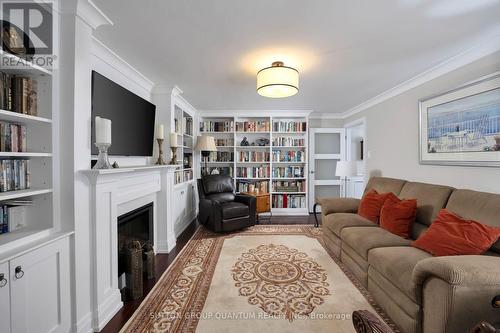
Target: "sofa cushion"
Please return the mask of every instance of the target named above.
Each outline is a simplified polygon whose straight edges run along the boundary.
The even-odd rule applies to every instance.
[[[334,233],[339,237],[341,236],[341,232],[343,228],[349,227],[360,226],[373,227],[377,227],[376,224],[362,217],[357,214],[351,213],[333,213],[335,214],[330,214],[326,216],[324,221],[322,221],[324,227],[328,228],[330,230]]]
[[[391,192],[398,195],[406,182],[405,180],[397,179],[382,177],[371,177],[369,181],[366,186],[364,194],[373,189],[380,193],[384,193]]]
[[[225,202],[227,203],[222,203],[222,211],[223,219],[226,220],[236,218],[249,216],[249,208],[248,206],[238,202]]]
[[[500,237],[500,228],[492,227],[477,222],[472,220],[466,220],[446,209],[442,209],[426,233],[417,239],[412,245],[413,246],[430,253],[435,256],[468,255],[479,255],[485,253]]]
[[[380,217],[380,226],[384,229],[394,234],[404,238],[409,238],[409,234],[415,219],[417,206],[417,202],[415,199],[401,200],[391,193],[390,193],[381,210]]]
[[[446,207],[449,210],[461,216],[466,219],[470,219],[492,226],[500,227],[500,195],[463,189],[453,191]],[[500,254],[500,241],[497,241],[490,250]]]
[[[351,227],[342,229],[341,236],[342,242],[346,244],[354,250],[365,260],[368,260],[368,252],[372,249],[380,247],[410,246],[411,241],[393,234],[381,228],[363,227]]]
[[[390,194],[391,195],[396,196],[391,192],[383,193],[379,193],[373,189],[368,192],[364,194],[359,205],[357,213],[361,216],[373,222],[378,224],[380,216],[381,210],[385,202],[388,198]]]
[[[388,280],[395,286],[411,299],[419,305],[421,302],[420,291],[417,290],[417,286],[412,279],[413,270],[417,263],[424,259],[432,257],[429,253],[412,247],[405,247],[393,247],[377,248],[370,251],[368,257],[368,261],[369,265]]]
[[[446,206],[446,204],[453,190],[453,187],[414,182],[407,182],[403,187],[399,195],[401,199],[417,199],[417,211],[416,222],[429,226],[435,218],[439,211]]]

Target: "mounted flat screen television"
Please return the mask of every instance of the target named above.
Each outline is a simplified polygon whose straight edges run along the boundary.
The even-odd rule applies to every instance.
[[[112,144],[108,151],[108,155],[123,156],[152,156],[154,139],[155,115],[155,105],[131,92],[100,74],[92,70],[92,131],[91,137],[92,155],[98,155],[98,151],[94,144],[95,140],[95,117],[98,116],[112,120]]]

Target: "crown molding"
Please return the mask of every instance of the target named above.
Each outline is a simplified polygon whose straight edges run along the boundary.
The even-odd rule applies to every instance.
[[[154,86],[154,82],[149,79],[130,64],[113,51],[94,36],[92,36],[93,45],[92,50],[92,54],[107,64],[127,78],[145,90],[146,90],[147,94],[150,94]]]
[[[77,6],[77,16],[79,17],[93,29],[95,29],[102,25],[112,25],[114,24],[109,17],[102,12],[91,0],[79,0]]]
[[[340,113],[322,113],[314,112],[310,114],[309,118],[312,119],[336,119],[341,120],[346,118]]]
[[[473,62],[496,52],[500,50],[500,35],[496,35],[489,39],[484,41],[468,49],[415,76],[414,77],[399,84],[345,112],[340,115],[345,119],[394,97],[432,80],[469,64]]]

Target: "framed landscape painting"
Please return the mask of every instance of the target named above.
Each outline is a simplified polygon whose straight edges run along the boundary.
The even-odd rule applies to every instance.
[[[420,164],[484,166],[500,167],[500,73],[468,84],[451,91],[435,96],[420,101]]]

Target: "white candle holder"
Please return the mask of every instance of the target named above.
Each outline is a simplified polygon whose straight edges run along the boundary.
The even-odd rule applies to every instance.
[[[96,163],[93,168],[94,169],[111,169],[112,167],[108,159],[108,150],[111,145],[110,143],[95,143],[95,146],[98,148],[99,152],[98,159]]]

